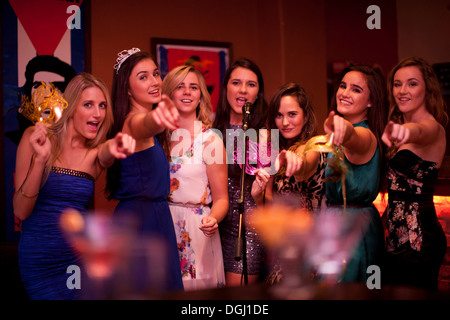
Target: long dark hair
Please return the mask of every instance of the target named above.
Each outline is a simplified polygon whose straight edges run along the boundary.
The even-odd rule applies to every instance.
[[[388,109],[387,97],[386,82],[381,70],[367,65],[354,65],[344,69],[340,76],[337,88],[335,89],[333,98],[331,104],[331,109],[338,113],[337,109],[336,94],[340,83],[343,78],[348,72],[353,71],[359,72],[363,74],[366,80],[370,93],[370,98],[371,107],[368,108],[367,119],[369,127],[377,139],[381,154],[384,156],[384,145],[381,140],[382,135],[387,122],[387,107]]]
[[[387,90],[385,78],[381,70],[367,65],[353,65],[344,69],[340,76],[337,88],[335,90],[331,105],[331,109],[338,113],[337,109],[336,94],[340,83],[343,78],[348,72],[353,71],[359,72],[363,74],[370,92],[370,96],[369,98],[371,106],[368,110],[367,119],[370,129],[376,137],[380,154],[380,178],[380,191],[385,192],[387,185],[386,170],[387,166],[386,159],[386,145],[382,142],[381,137],[387,122],[388,105],[387,94]]]
[[[213,125],[213,127],[220,130],[224,136],[226,130],[230,121],[230,110],[231,108],[227,99],[227,86],[233,71],[239,67],[247,69],[255,73],[257,77],[259,88],[258,96],[254,104],[254,110],[250,119],[249,127],[255,129],[261,129],[265,124],[266,115],[268,107],[267,101],[265,97],[263,76],[259,68],[252,60],[245,58],[240,58],[234,62],[226,71],[221,88],[218,106],[217,106],[215,118]]]
[[[146,52],[141,51],[133,54],[126,59],[122,64],[118,72],[114,69],[111,97],[114,116],[114,124],[108,134],[108,139],[113,138],[116,134],[122,130],[126,118],[130,111],[131,107],[128,94],[129,86],[129,78],[134,67],[141,61],[145,59],[151,59],[156,64],[156,62],[152,55]],[[105,193],[106,197],[110,200],[113,199],[120,185],[120,162],[116,159],[111,167],[107,171],[107,175]]]
[[[285,150],[289,149],[291,146],[304,143],[317,133],[317,124],[313,106],[305,90],[298,83],[290,82],[277,89],[270,101],[267,116],[267,129],[277,129],[275,121],[277,115],[279,111],[281,100],[283,97],[288,96],[294,97],[303,111],[304,121],[303,128],[298,136],[288,141],[280,134],[280,149]]]

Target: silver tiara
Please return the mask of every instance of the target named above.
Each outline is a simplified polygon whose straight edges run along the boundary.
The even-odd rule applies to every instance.
[[[133,54],[142,51],[138,48],[133,48],[129,50],[124,50],[118,53],[118,58],[116,59],[116,63],[114,66],[115,71],[116,69],[116,74],[118,74],[120,68],[123,63],[124,62]]]

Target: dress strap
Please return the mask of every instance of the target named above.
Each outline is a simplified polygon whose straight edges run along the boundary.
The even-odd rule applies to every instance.
[[[71,169],[64,168],[58,167],[52,167],[50,171],[59,174],[65,174],[78,177],[85,178],[95,182],[95,180],[93,176],[85,172],[75,170]]]

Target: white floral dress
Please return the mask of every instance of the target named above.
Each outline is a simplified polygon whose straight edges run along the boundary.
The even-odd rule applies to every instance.
[[[205,130],[197,136],[189,149],[180,156],[172,157],[170,163],[170,185],[169,204],[175,228],[183,282],[185,290],[221,287],[225,285],[225,276],[219,230],[211,237],[206,237],[199,227],[202,223],[202,219],[210,214],[210,208],[212,200],[203,153],[205,143],[213,133],[211,130]]]

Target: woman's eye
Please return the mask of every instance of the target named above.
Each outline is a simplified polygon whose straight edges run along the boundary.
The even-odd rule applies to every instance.
[[[276,116],[276,118],[279,118],[277,119],[282,118],[282,114],[280,113],[279,112]]]
[[[107,105],[106,103],[102,103],[98,106],[101,108],[106,109]]]

